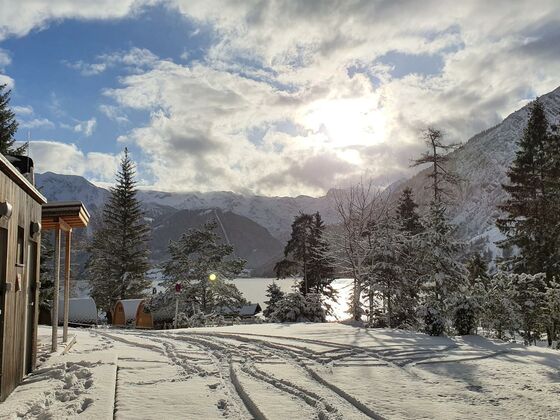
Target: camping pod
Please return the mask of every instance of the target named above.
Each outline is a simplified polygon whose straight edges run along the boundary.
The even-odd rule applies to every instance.
[[[95,302],[91,297],[86,298],[70,298],[69,302],[68,321],[70,325],[78,326],[91,325],[96,325],[98,322],[98,314]],[[64,307],[64,303],[63,299],[60,299],[59,304],[58,319],[59,325],[63,325]]]
[[[119,300],[115,305],[112,316],[112,322],[114,326],[131,326],[137,328],[153,328],[153,322],[152,315],[146,306],[146,299],[125,299],[123,300]]]

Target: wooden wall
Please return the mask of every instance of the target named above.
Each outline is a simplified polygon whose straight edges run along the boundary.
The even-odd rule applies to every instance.
[[[7,229],[6,263],[0,273],[0,401],[4,400],[23,378],[25,374],[35,367],[37,340],[38,303],[39,289],[38,285],[39,275],[40,232],[31,238],[31,222],[41,222],[41,205],[16,183],[4,172],[0,170],[0,202],[8,202],[14,207],[10,219],[0,217],[0,229]],[[18,263],[18,227],[23,230],[23,264]],[[4,251],[0,249],[0,259]]]

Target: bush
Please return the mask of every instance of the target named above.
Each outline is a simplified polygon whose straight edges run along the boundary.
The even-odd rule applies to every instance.
[[[453,325],[458,335],[468,335],[472,334],[476,327],[476,309],[467,297],[454,309]]]
[[[477,297],[471,294],[466,288],[459,291],[452,303],[454,307],[453,312],[453,325],[458,335],[470,335],[476,330],[478,316],[480,311],[480,306]]]
[[[445,321],[441,312],[437,306],[432,304],[427,304],[423,309],[421,314],[424,321],[424,332],[429,335],[434,336],[438,336],[442,335],[445,329]]]
[[[326,317],[325,310],[323,309],[321,300],[319,295],[315,293],[309,293],[305,296],[298,292],[297,292],[287,294],[284,298],[277,302],[275,311],[271,314],[270,318],[272,322],[326,322]]]

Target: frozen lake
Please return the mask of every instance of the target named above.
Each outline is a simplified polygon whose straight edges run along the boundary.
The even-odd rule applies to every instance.
[[[274,282],[286,293],[293,291],[293,287],[298,281],[293,279],[282,279],[278,280],[273,278],[239,278],[232,281],[239,289],[247,300],[253,303],[259,303],[263,309],[267,306],[263,303],[267,300],[266,291],[267,287]],[[346,313],[348,306],[348,301],[351,289],[352,279],[336,279],[333,284],[338,293],[338,298],[336,303],[332,303],[335,317],[329,317],[329,320],[344,319],[349,317]]]

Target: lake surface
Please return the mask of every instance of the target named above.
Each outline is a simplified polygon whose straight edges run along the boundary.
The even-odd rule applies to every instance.
[[[243,294],[245,298],[253,303],[259,303],[263,311],[266,306],[265,301],[268,300],[266,293],[267,287],[274,282],[285,292],[289,293],[293,291],[293,287],[297,284],[297,280],[291,279],[257,278],[239,278],[232,281]],[[349,316],[346,312],[348,309],[348,302],[350,295],[352,284],[352,279],[336,279],[333,283],[334,288],[338,291],[338,295],[337,302],[329,302],[333,308],[334,316],[327,317],[330,321],[341,320],[349,318]]]

